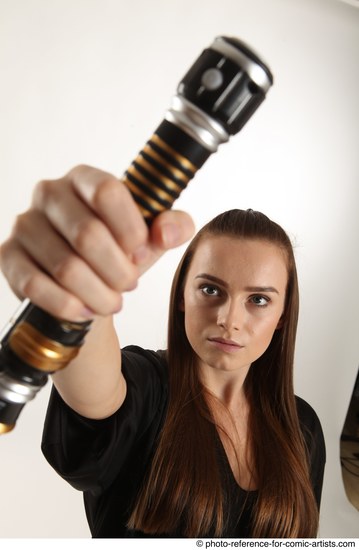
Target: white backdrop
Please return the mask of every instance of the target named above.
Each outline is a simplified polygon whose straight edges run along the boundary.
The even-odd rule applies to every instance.
[[[0,0],[0,170],[1,192],[0,241],[7,237],[15,215],[27,207],[36,180],[60,176],[77,163],[88,163],[121,175],[161,120],[178,82],[201,51],[218,35],[234,35],[246,41],[263,56],[273,71],[275,83],[263,105],[244,129],[207,162],[176,205],[191,212],[198,227],[222,210],[234,207],[260,209],[283,225],[295,241],[301,288],[301,312],[296,362],[296,392],[310,402],[319,413],[325,433],[328,456],[323,496],[320,535],[324,537],[359,537],[359,514],[346,500],[340,474],[339,439],[359,363],[359,277],[358,154],[359,132],[359,10],[357,1],[321,0],[125,0]],[[42,426],[50,384],[25,408],[14,431],[0,439],[1,488],[0,509],[0,537],[89,537],[80,494],[65,484],[46,463],[39,448]],[[137,291],[126,297],[124,311],[117,317],[123,343],[136,343],[153,349],[165,345],[168,292],[173,271],[183,250],[171,252],[143,278]],[[4,325],[18,303],[1,277],[0,282],[1,301],[0,322]]]

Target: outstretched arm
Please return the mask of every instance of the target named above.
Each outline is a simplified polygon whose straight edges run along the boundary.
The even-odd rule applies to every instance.
[[[31,207],[17,218],[11,236],[0,248],[1,268],[13,291],[21,298],[27,297],[35,304],[57,317],[75,321],[93,319],[92,327],[78,356],[63,370],[53,375],[54,383],[65,402],[81,415],[91,418],[103,418],[109,416],[121,406],[126,395],[126,384],[121,372],[121,353],[119,341],[113,325],[113,315],[121,310],[123,293],[135,289],[140,276],[168,250],[185,242],[194,232],[192,219],[184,212],[166,211],[157,217],[149,228],[143,219],[128,189],[116,178],[110,174],[88,166],[78,166],[59,180],[42,181],[35,188]]]

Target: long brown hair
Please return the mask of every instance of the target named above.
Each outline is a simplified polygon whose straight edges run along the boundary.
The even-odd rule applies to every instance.
[[[178,267],[173,280],[170,303],[168,333],[169,399],[167,414],[148,476],[139,495],[128,526],[153,535],[179,532],[186,537],[222,536],[226,525],[225,496],[218,466],[218,458],[213,428],[215,422],[208,405],[208,393],[199,380],[194,354],[185,334],[184,315],[179,306],[182,298],[188,270],[199,242],[207,236],[228,236],[246,239],[259,239],[271,242],[281,248],[286,255],[288,275],[285,307],[280,330],[276,330],[268,348],[262,356],[253,363],[245,380],[244,389],[249,405],[249,441],[258,494],[251,521],[253,537],[315,537],[318,529],[318,511],[310,481],[308,454],[299,422],[293,388],[293,364],[299,305],[297,276],[293,250],[290,240],[282,228],[263,214],[252,210],[231,210],[216,217],[199,231],[187,249]]]

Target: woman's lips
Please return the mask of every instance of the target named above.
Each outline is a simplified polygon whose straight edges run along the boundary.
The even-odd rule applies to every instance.
[[[226,339],[219,337],[211,337],[207,339],[214,345],[214,346],[223,351],[229,352],[232,353],[237,352],[243,348],[240,344],[232,340]]]

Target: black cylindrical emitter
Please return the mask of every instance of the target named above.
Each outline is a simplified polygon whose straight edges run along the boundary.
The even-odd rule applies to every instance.
[[[273,83],[273,78],[268,66],[245,44],[236,38],[218,37],[202,53],[182,79],[162,122],[124,174],[122,181],[130,190],[148,225],[161,212],[172,207],[173,203],[212,153],[216,152],[219,146],[240,130],[265,98],[267,92]],[[0,434],[11,431],[24,405],[34,397],[47,381],[49,375],[65,367],[78,353],[92,322],[78,323],[55,318],[26,300],[4,330],[0,342]]]

